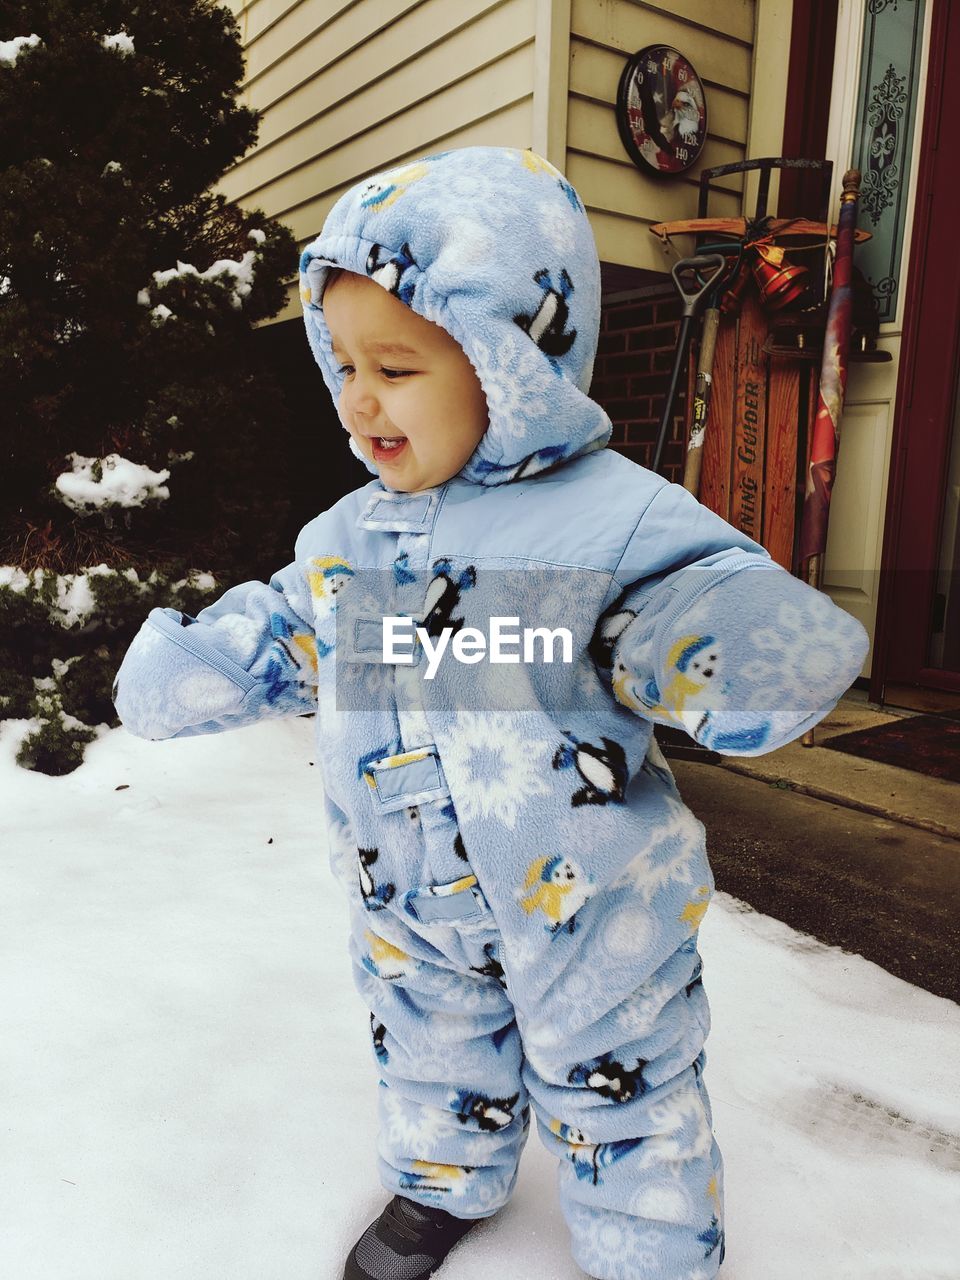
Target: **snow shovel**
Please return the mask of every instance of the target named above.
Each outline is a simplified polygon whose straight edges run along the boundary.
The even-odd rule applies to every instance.
[[[725,257],[725,269],[708,282],[707,306],[704,312],[694,395],[693,410],[682,484],[694,497],[698,497],[703,457],[703,449],[712,395],[712,379],[714,358],[721,314],[721,293],[737,276],[743,257],[743,242],[739,241],[730,244],[703,246],[703,254],[718,253]]]
[[[661,417],[651,470],[659,472],[662,453],[669,431],[692,324],[712,286],[726,267],[726,258],[720,254],[704,254],[681,260],[674,265],[671,273],[683,304],[682,315],[675,357],[666,398]]]

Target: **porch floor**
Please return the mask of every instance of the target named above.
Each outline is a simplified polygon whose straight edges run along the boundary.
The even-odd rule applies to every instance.
[[[824,748],[823,743],[835,735],[882,725],[914,712],[887,707],[880,709],[865,700],[862,694],[852,690],[816,728],[814,747],[805,747],[798,741],[761,757],[742,758],[710,756],[712,764],[729,771],[880,817],[960,840],[960,784]],[[692,741],[688,750],[677,744],[663,744],[667,755],[695,761],[699,758]]]

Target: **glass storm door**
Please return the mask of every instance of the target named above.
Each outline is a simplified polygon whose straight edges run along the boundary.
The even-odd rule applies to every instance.
[[[958,421],[960,350],[960,245],[956,212],[960,205],[960,169],[956,157],[955,129],[960,115],[960,78],[955,71],[960,53],[960,6],[950,0],[934,0],[925,111],[923,124],[890,471],[875,660],[870,696],[879,701],[892,684],[960,693],[960,427]],[[943,705],[958,705],[954,697]]]

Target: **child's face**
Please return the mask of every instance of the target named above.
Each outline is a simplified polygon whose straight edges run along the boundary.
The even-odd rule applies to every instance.
[[[458,473],[473,453],[487,427],[487,404],[477,376],[462,348],[445,330],[419,316],[374,281],[346,271],[332,281],[324,293],[323,310],[333,343],[333,352],[345,375],[338,407],[341,418],[363,455],[375,463],[383,481],[396,490],[411,492],[442,484]],[[392,450],[380,442],[383,436],[401,440]]]

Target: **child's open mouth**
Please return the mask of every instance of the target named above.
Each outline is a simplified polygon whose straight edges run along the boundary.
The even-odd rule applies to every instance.
[[[407,442],[405,437],[383,437],[371,436],[370,441],[375,461],[393,461],[401,453]]]

